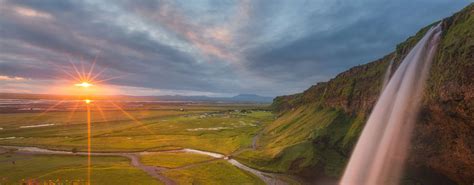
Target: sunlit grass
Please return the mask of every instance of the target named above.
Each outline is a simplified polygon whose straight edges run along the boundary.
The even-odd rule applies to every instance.
[[[202,162],[208,161],[214,159],[214,158],[209,156],[197,154],[181,152],[164,152],[162,153],[142,155],[141,155],[140,159],[143,164],[153,166],[158,166],[170,168],[175,168],[197,163]]]
[[[180,184],[210,184],[214,185],[227,184],[246,184],[250,185],[259,184],[264,184],[259,178],[253,175],[246,172],[242,171],[228,163],[222,160],[220,160],[198,165],[189,168],[176,170],[170,170],[165,172],[164,175],[174,179]]]

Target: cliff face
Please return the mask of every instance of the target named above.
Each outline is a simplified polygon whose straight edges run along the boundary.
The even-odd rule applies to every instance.
[[[429,168],[447,176],[451,179],[462,184],[472,184],[474,180],[474,105],[473,99],[474,95],[474,6],[471,5],[459,13],[449,18],[444,21],[444,34],[438,49],[437,57],[433,62],[431,69],[430,77],[427,83],[427,88],[424,93],[424,100],[419,121],[415,129],[415,136],[413,139],[412,156],[409,163]]]
[[[316,173],[337,178],[341,175],[346,163],[369,114],[375,104],[382,89],[383,78],[386,73],[392,74],[405,56],[432,25],[429,25],[396,47],[395,51],[376,61],[349,69],[327,82],[317,84],[298,94],[274,98],[273,107],[278,116],[275,122],[266,126],[259,141],[258,150],[244,152],[237,157],[248,165],[265,170],[292,173],[304,177],[314,177]],[[424,92],[420,115],[415,128],[407,170],[411,172],[406,175],[404,182],[431,183],[423,180],[440,179],[436,182],[466,184],[474,183],[474,98],[474,4],[471,4],[460,12],[442,21],[443,33],[430,71],[430,75]],[[391,71],[386,70],[393,59],[393,66]]]

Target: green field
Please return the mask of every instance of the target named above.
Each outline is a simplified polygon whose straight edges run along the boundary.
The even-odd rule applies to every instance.
[[[168,168],[161,174],[180,184],[262,184],[263,182],[256,176],[231,165],[223,159],[217,159],[206,155],[168,151],[184,148],[188,148],[218,153],[228,155],[251,148],[253,139],[260,131],[262,127],[272,121],[274,117],[271,112],[259,110],[241,111],[256,108],[251,106],[245,107],[215,106],[207,105],[202,107],[194,106],[183,111],[172,109],[146,110],[128,110],[124,112],[117,110],[99,111],[93,110],[91,114],[92,130],[91,136],[92,152],[136,152],[149,151],[153,153],[140,155],[141,163],[148,166],[156,166]],[[87,128],[85,111],[77,111],[73,114],[69,112],[28,113],[16,113],[0,114],[0,145],[17,146],[33,146],[48,149],[79,152],[87,151]],[[0,155],[0,182],[9,184],[33,179],[39,182],[52,181],[84,184],[87,176],[87,157],[76,155],[54,155],[20,154],[13,150]],[[144,184],[157,184],[161,183],[143,171],[131,165],[129,158],[117,156],[92,156],[92,173],[91,180],[92,184]]]
[[[141,155],[140,158],[143,164],[154,166],[157,166],[169,168],[176,168],[190,165],[198,163],[207,162],[214,159],[213,157],[197,154],[188,153],[180,152],[165,152],[161,153],[144,155]]]
[[[38,182],[49,182],[49,181],[65,183],[74,183],[85,184],[87,177],[87,157],[83,156],[70,156],[48,155],[25,155],[6,153],[0,155],[0,184],[17,184],[31,180]],[[144,172],[129,165],[129,160],[121,157],[92,157],[92,163],[91,184],[136,184],[133,182],[140,182],[143,184],[162,184],[155,180]]]
[[[208,163],[198,165],[183,169],[171,170],[165,172],[165,175],[169,177],[177,180],[179,184],[236,184],[234,185],[243,184],[265,184],[254,176],[246,172],[242,171],[226,162],[221,160]]]

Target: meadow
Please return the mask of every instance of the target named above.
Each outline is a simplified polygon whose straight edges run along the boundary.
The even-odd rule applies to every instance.
[[[139,160],[143,165],[156,166],[164,169],[160,174],[179,184],[263,184],[263,181],[253,174],[238,168],[221,159],[193,153],[179,152],[180,149],[187,148],[218,153],[224,156],[230,156],[243,150],[252,148],[253,141],[263,126],[274,120],[274,115],[260,106],[250,105],[208,105],[176,106],[161,107],[159,109],[91,110],[91,152],[118,152],[122,153],[139,152]],[[46,149],[57,150],[79,153],[87,151],[87,137],[86,110],[78,110],[73,113],[69,111],[31,112],[2,113],[0,121],[0,146],[32,146]],[[77,155],[28,154],[9,149],[1,149],[0,154],[0,182],[8,184],[24,182],[30,180],[37,182],[59,182],[67,184],[86,184],[87,156]],[[163,184],[145,172],[131,165],[129,158],[118,156],[92,156],[92,167],[91,184],[133,184],[138,181],[142,184]]]
[[[2,172],[0,176],[0,184],[40,183],[75,184],[86,184],[87,178],[87,156],[72,156],[50,155],[24,155],[7,152],[0,155],[0,171]],[[134,184],[134,182],[139,182],[143,184],[162,184],[146,174],[146,173],[129,165],[128,159],[120,157],[92,157],[92,163],[91,184]]]

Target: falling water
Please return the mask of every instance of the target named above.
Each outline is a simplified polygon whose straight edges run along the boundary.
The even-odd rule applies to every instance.
[[[386,87],[390,79],[391,72],[394,60],[394,59],[393,57],[390,61],[389,65],[385,73],[383,81],[382,90]]]
[[[437,26],[432,27],[408,54],[404,59],[384,89],[372,112],[360,137],[351,157],[340,184],[343,185],[369,185],[392,184],[398,184],[402,167],[406,156],[407,146],[409,143],[410,135],[416,116],[420,101],[424,83],[426,79],[430,64],[436,49],[441,31],[441,27],[439,23]]]

